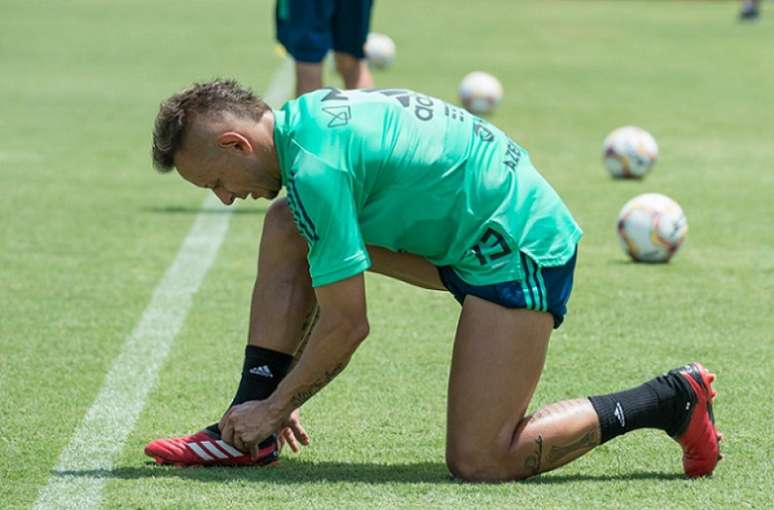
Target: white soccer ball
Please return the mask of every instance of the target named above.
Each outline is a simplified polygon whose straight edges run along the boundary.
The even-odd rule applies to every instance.
[[[641,178],[653,167],[658,155],[658,148],[655,140],[651,134],[641,128],[633,126],[625,126],[614,130],[604,140],[602,151],[604,165],[614,178]]]
[[[364,46],[364,51],[367,59],[370,65],[376,68],[385,68],[393,62],[396,54],[396,46],[393,40],[385,34],[372,32],[368,36]]]
[[[688,229],[687,220],[681,208],[675,201],[664,195],[656,193],[645,193],[635,197],[625,204],[618,217],[618,233],[623,249],[636,262],[667,262],[675,254],[682,244],[686,236]]]
[[[461,102],[468,111],[477,115],[484,115],[492,112],[502,99],[503,95],[503,88],[500,82],[493,75],[480,71],[474,71],[465,76],[460,84],[458,93]]]

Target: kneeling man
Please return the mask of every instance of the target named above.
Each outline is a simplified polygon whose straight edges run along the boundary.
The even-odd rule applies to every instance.
[[[639,428],[662,429],[682,446],[684,471],[691,477],[711,474],[720,456],[712,411],[714,376],[698,363],[684,365],[630,390],[548,404],[531,415],[525,415],[542,371],[551,332],[562,324],[571,292],[578,245],[582,233],[562,200],[534,167],[527,151],[490,123],[438,99],[405,89],[353,90],[324,89],[301,96],[275,111],[234,81],[217,80],[187,88],[164,101],[157,116],[153,142],[154,165],[163,172],[174,169],[193,185],[211,189],[225,205],[246,197],[275,199],[283,185],[288,196],[274,200],[267,213],[260,245],[243,372],[233,402],[220,421],[188,437],[154,440],[144,451],[158,462],[182,465],[268,464],[277,459],[279,444],[285,440],[295,450],[309,441],[296,411],[342,371],[369,331],[363,273],[368,269],[425,288],[451,292],[461,305],[449,381],[446,463],[453,475],[468,481],[518,480],[564,465],[614,437]]]

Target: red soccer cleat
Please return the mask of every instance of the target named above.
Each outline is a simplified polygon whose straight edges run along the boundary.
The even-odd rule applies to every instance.
[[[249,453],[243,452],[223,441],[219,435],[203,430],[192,435],[178,438],[158,439],[151,442],[144,449],[145,454],[153,458],[159,464],[171,464],[179,467],[194,466],[221,466],[250,465],[263,466],[273,463],[278,459],[279,451],[276,437],[272,436],[260,444],[257,457],[253,458]]]
[[[693,394],[692,399],[687,405],[689,416],[685,429],[674,437],[683,449],[683,465],[686,475],[691,478],[711,475],[719,460],[723,457],[719,452],[719,442],[723,436],[715,429],[712,405],[717,393],[711,386],[716,377],[699,363],[694,362],[669,372],[681,377],[688,382]]]

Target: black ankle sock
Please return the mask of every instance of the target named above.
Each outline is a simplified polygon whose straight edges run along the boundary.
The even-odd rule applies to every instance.
[[[687,408],[693,400],[693,394],[688,383],[678,374],[668,373],[657,377],[635,388],[620,392],[600,396],[588,397],[599,417],[601,432],[601,444],[627,432],[641,428],[654,428],[663,430],[673,437],[680,433],[686,424]]]
[[[245,358],[240,383],[235,396],[229,407],[251,400],[264,400],[270,396],[287,373],[293,359],[291,355],[259,347],[248,345],[245,350]],[[215,434],[219,434],[218,424],[207,426],[206,430]]]

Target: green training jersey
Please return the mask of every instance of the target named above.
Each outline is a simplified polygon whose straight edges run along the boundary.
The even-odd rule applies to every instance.
[[[468,284],[483,285],[524,279],[518,252],[523,252],[541,266],[564,265],[573,255],[582,232],[557,194],[534,168],[526,151],[490,123],[444,101],[405,89],[350,90],[322,89],[286,103],[280,110],[275,111],[274,137],[282,179],[297,227],[308,243],[310,272],[315,287],[346,279],[371,267],[366,244],[421,256],[438,266],[451,266]]]

